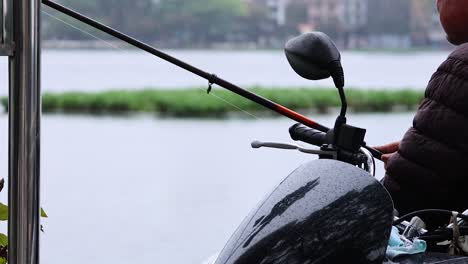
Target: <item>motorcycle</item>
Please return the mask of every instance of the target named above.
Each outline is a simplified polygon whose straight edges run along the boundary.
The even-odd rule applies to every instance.
[[[294,71],[306,79],[316,80],[332,77],[338,90],[342,103],[341,111],[333,129],[325,133],[299,124],[293,125],[289,130],[291,139],[318,147],[314,149],[293,144],[255,141],[251,143],[253,148],[274,148],[288,150],[297,150],[304,153],[318,155],[319,159],[305,164],[298,168],[282,181],[245,219],[232,236],[214,263],[219,264],[240,264],[257,263],[261,264],[298,263],[468,263],[468,258],[461,255],[468,255],[468,210],[461,214],[443,210],[425,210],[409,214],[399,218],[395,216],[392,199],[380,182],[375,179],[375,161],[373,155],[364,142],[366,130],[348,125],[346,121],[346,98],[344,90],[344,72],[341,66],[339,51],[328,36],[319,32],[315,32],[302,35],[289,41],[285,48],[287,58]],[[386,256],[390,236],[393,226],[402,233],[402,238],[410,242],[416,238],[427,241],[428,252],[417,254],[408,254],[389,260]],[[454,216],[456,220],[448,226],[434,230],[426,230],[423,222],[418,216],[427,213],[434,213]],[[449,251],[453,254],[444,253]]]

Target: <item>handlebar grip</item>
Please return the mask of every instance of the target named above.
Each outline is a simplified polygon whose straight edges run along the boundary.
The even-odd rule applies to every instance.
[[[291,138],[296,141],[300,141],[308,143],[317,146],[321,146],[326,143],[326,133],[310,128],[307,127],[299,123],[297,123],[290,128],[289,131]]]
[[[382,157],[383,153],[374,148],[370,147],[366,145],[367,146],[363,146],[372,154],[372,156],[375,158],[379,160],[382,160]]]

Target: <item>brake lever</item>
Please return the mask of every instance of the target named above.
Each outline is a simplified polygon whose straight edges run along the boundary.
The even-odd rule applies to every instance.
[[[318,149],[310,149],[306,148],[293,144],[287,143],[265,142],[257,141],[253,141],[251,144],[252,148],[258,149],[263,147],[268,148],[282,149],[289,150],[297,150],[303,153],[309,154],[320,155],[329,155],[333,157],[333,159],[337,159],[337,152],[335,151],[326,151]]]
[[[251,143],[251,147],[257,149],[262,147],[273,148],[291,150],[296,150],[300,147],[294,144],[284,143],[268,142],[254,141]]]

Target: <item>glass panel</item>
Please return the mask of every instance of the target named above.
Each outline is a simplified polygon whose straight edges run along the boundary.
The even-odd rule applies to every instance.
[[[2,14],[0,18],[0,43],[3,44],[4,42],[4,33],[3,35],[4,29],[4,11],[3,13],[4,7],[3,9],[4,4],[4,0],[3,0],[1,1],[0,2],[0,14]]]
[[[13,0],[0,0],[0,15],[1,13],[0,22],[0,56],[7,56],[12,55],[12,44],[11,46],[12,38],[11,34],[12,32],[12,6]]]

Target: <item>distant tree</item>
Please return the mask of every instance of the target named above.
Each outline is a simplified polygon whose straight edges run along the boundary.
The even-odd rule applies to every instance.
[[[274,34],[277,29],[276,24],[271,17],[267,6],[257,2],[252,1],[247,4],[246,9],[247,10],[240,20],[238,30],[240,35],[243,37],[244,41],[256,42],[260,42],[261,39],[265,39],[269,37]]]
[[[203,43],[214,41],[221,40],[232,31],[238,28],[237,24],[240,18],[246,14],[245,2],[237,0],[200,0],[196,1],[178,0],[160,0],[157,6],[159,21],[161,21],[160,29],[163,36],[181,41],[193,41]]]
[[[288,33],[291,34],[297,34],[299,31],[298,27],[300,24],[304,24],[308,22],[308,14],[307,5],[305,2],[301,1],[296,1],[292,2],[287,6],[286,13],[287,20],[283,30]]]
[[[145,41],[152,41],[157,40],[165,42],[175,41],[185,43],[204,43],[221,40],[230,34],[242,31],[240,20],[246,16],[246,6],[245,1],[233,0],[107,0],[57,0],[62,4],[97,20]],[[45,15],[43,25],[43,38],[48,39],[67,39],[76,40],[89,39],[90,37],[75,29]],[[101,37],[108,37],[81,23],[48,8],[43,8],[46,12],[79,28],[97,34]]]
[[[369,3],[368,31],[372,34],[391,34],[404,35],[409,33],[410,29],[410,11],[411,1],[405,0],[370,0]]]
[[[59,0],[60,3],[75,10],[122,31],[129,33],[129,34],[145,40],[150,40],[154,38],[155,31],[157,28],[158,19],[155,17],[156,11],[155,5],[153,0],[84,0]],[[90,38],[81,32],[54,19],[50,18],[43,18],[44,29],[43,33],[45,38],[50,39],[69,39],[76,40],[86,39]],[[81,23],[48,8],[44,8],[46,12],[75,26],[88,31],[99,33],[95,30]]]

